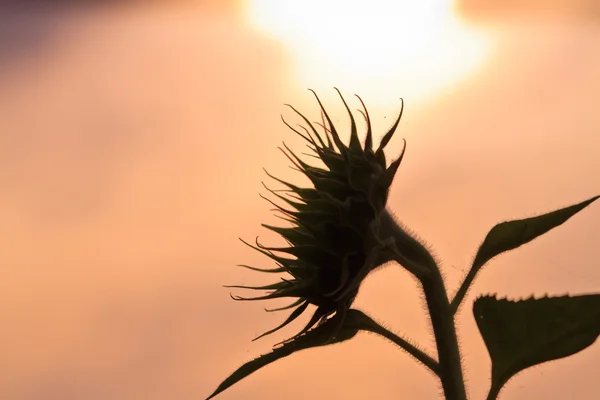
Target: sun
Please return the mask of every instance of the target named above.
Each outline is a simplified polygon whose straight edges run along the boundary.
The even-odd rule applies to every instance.
[[[447,86],[460,80],[482,64],[489,49],[488,38],[481,32],[467,26],[456,14],[451,0],[400,0],[392,1],[376,0],[362,1],[302,0],[247,0],[246,15],[253,27],[283,42],[294,58],[301,83],[313,87],[352,86],[352,90],[359,90],[373,92],[392,91],[405,97],[422,98],[430,96]]]

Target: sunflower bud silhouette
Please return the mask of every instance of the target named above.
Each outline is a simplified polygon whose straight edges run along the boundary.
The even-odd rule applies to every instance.
[[[350,117],[350,138],[348,146],[344,144],[317,95],[313,92],[321,109],[322,123],[311,124],[305,116],[289,105],[308,125],[296,130],[284,120],[286,125],[305,140],[314,154],[308,154],[322,161],[323,167],[312,166],[303,161],[284,144],[283,152],[300,172],[307,176],[313,185],[307,189],[266,174],[288,188],[283,190],[268,190],[284,203],[280,206],[269,200],[291,226],[285,227],[262,225],[285,238],[288,247],[267,247],[256,241],[256,245],[245,243],[275,261],[277,268],[263,269],[242,265],[247,268],[268,273],[284,273],[290,276],[262,287],[228,286],[269,291],[267,295],[251,298],[232,296],[235,300],[264,300],[288,297],[296,300],[288,306],[268,311],[293,309],[285,321],[257,338],[273,333],[295,320],[312,305],[317,307],[308,323],[294,336],[276,345],[271,351],[243,364],[227,377],[206,400],[212,398],[261,368],[299,351],[347,341],[362,331],[376,333],[397,345],[425,366],[439,379],[446,399],[467,400],[454,316],[478,272],[490,260],[503,253],[517,248],[554,229],[600,197],[596,196],[582,202],[537,216],[498,223],[489,232],[477,251],[470,269],[453,298],[449,297],[441,269],[426,245],[400,225],[392,216],[387,205],[390,186],[403,158],[406,142],[400,156],[388,166],[383,152],[397,128],[402,112],[374,151],[370,119],[364,104],[358,95],[367,127],[364,147],[360,142],[354,117],[341,93],[336,89]],[[482,337],[487,345],[492,364],[491,384],[487,399],[496,399],[502,388],[512,376],[529,367],[575,354],[591,345],[600,334],[600,326],[597,322],[600,308],[600,294],[581,295],[511,301],[490,296],[479,297],[473,304],[473,312]],[[365,277],[372,271],[388,261],[393,261],[416,277],[422,289],[436,345],[437,359],[375,321],[361,310],[351,306]],[[321,136],[313,125],[323,128]]]
[[[359,110],[366,122],[367,128],[364,148],[360,143],[355,120],[344,98],[336,87],[336,89],[350,117],[350,141],[348,146],[342,142],[336,129],[316,93],[312,89],[322,112],[323,124],[315,124],[323,128],[323,138],[305,116],[289,105],[307,124],[308,128],[295,129],[281,118],[287,126],[309,143],[309,147],[327,168],[314,167],[303,161],[285,145],[282,150],[299,171],[310,179],[313,188],[302,188],[268,174],[272,178],[286,186],[286,190],[275,191],[265,187],[286,205],[281,206],[268,199],[292,226],[288,227],[263,226],[281,235],[288,243],[289,247],[266,247],[258,242],[254,245],[242,240],[246,244],[274,260],[278,266],[273,269],[261,269],[245,265],[240,266],[267,273],[286,273],[291,276],[269,285],[256,287],[234,285],[229,287],[271,291],[263,296],[248,298],[232,296],[234,300],[264,300],[287,297],[296,299],[290,306],[266,311],[293,310],[283,323],[259,336],[255,340],[278,330],[292,322],[312,304],[317,308],[307,325],[296,335],[284,342],[291,341],[334,315],[336,329],[331,330],[331,340],[338,334],[346,314],[358,292],[359,286],[369,272],[391,259],[385,252],[393,243],[380,236],[380,226],[385,210],[389,189],[404,153],[388,166],[383,150],[393,136],[402,115],[402,109],[393,125],[383,137],[377,149],[373,151],[373,138],[369,115],[363,101],[358,97],[364,110]]]

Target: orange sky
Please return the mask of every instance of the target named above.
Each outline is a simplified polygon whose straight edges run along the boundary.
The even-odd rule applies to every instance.
[[[442,81],[443,64],[432,70],[415,64],[409,68],[424,74],[415,84],[400,66],[396,75],[370,65],[367,76],[321,58],[307,75],[297,45],[256,29],[237,12],[207,12],[202,9],[143,8],[14,15],[0,12],[0,204],[0,398],[13,400],[84,399],[186,399],[206,397],[231,371],[297,330],[302,321],[256,343],[250,339],[279,323],[283,315],[263,312],[264,303],[235,303],[221,285],[265,283],[269,278],[234,267],[240,263],[268,266],[269,261],[239,242],[236,238],[271,237],[259,224],[273,220],[268,204],[259,198],[264,167],[280,176],[296,179],[277,147],[284,140],[295,148],[300,144],[279,120],[279,113],[294,118],[282,104],[289,102],[318,118],[308,87],[316,87],[343,127],[345,119],[332,87],[338,85],[349,98],[355,91],[362,95],[378,133],[388,127],[404,96],[407,103],[399,133],[389,147],[388,158],[397,156],[406,137],[408,150],[391,191],[389,205],[402,222],[420,234],[435,250],[453,294],[482,238],[497,221],[525,217],[569,205],[599,194],[600,115],[596,107],[600,86],[600,24],[539,19],[481,24],[473,31],[488,38],[485,58],[465,75]],[[441,391],[433,377],[399,350],[376,336],[361,334],[349,343],[297,353],[256,373],[220,395],[218,399],[437,399]],[[476,294],[494,292],[512,297],[600,291],[599,245],[600,206],[594,204],[545,237],[491,262],[476,281],[457,320],[471,399],[483,398],[489,384],[489,359],[469,309]],[[400,268],[388,267],[367,278],[354,305],[433,352],[433,342],[414,283]],[[576,356],[528,370],[509,382],[500,399],[597,399],[600,347],[596,344]],[[389,51],[398,40],[388,31]],[[428,86],[428,74],[436,74],[437,84]]]

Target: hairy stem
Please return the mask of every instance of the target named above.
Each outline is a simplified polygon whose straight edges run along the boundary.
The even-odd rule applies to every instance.
[[[486,398],[486,400],[496,400],[498,396],[501,389],[501,385],[500,387],[496,385],[492,385]]]
[[[427,367],[435,374],[439,376],[440,373],[439,368],[439,363],[430,356],[411,343],[380,325],[367,315],[360,311],[362,315],[362,319],[349,326],[358,329],[375,333],[393,342]]]
[[[380,238],[394,237],[396,246],[394,260],[404,266],[408,264],[417,265],[425,269],[427,273],[414,274],[421,282],[430,316],[438,354],[439,370],[439,375],[445,396],[447,400],[467,400],[463,376],[460,355],[454,321],[454,314],[448,298],[444,282],[439,269],[433,258],[426,248],[398,225],[387,211],[382,217],[381,222]]]
[[[453,315],[455,315],[460,307],[461,303],[480,269],[482,265],[473,265],[465,277],[453,299],[451,302],[451,310]]]
[[[431,320],[437,347],[440,369],[440,377],[443,389],[447,400],[467,400],[463,377],[460,354],[454,322],[454,317],[448,299],[442,277],[438,269],[429,276],[422,280],[422,284]]]

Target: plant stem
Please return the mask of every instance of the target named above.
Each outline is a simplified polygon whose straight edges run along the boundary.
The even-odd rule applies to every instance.
[[[370,317],[360,310],[354,309],[351,312],[361,317],[354,317],[351,323],[347,324],[348,327],[354,328],[375,333],[391,341],[415,358],[432,371],[435,375],[439,376],[439,364],[437,361],[414,345],[380,325]]]
[[[486,400],[496,400],[498,396],[501,389],[501,387],[495,386],[493,385],[490,389],[488,394],[486,398]]]
[[[412,272],[421,282],[430,316],[437,347],[439,367],[439,374],[446,400],[467,400],[463,376],[460,355],[454,321],[454,313],[449,301],[443,279],[435,261],[429,252],[419,241],[403,230],[389,213],[385,212],[382,216],[379,236],[385,238],[393,237],[395,241],[395,252],[394,260],[405,267],[415,265],[407,269]],[[427,273],[419,273],[424,269]]]
[[[483,263],[479,263],[473,265],[464,279],[453,299],[451,302],[451,310],[454,316],[456,314],[465,296],[477,274],[483,265]]]
[[[446,400],[467,400],[464,383],[460,355],[452,310],[451,310],[443,280],[439,270],[436,269],[430,276],[426,277],[422,280],[422,284],[431,320],[437,347],[439,363],[440,377]]]

